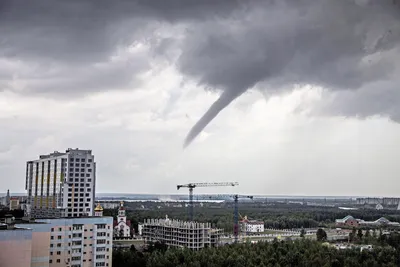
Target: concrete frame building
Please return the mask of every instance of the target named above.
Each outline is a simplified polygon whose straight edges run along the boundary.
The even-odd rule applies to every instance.
[[[25,186],[28,194],[27,205],[27,216],[35,218],[49,218],[93,216],[95,195],[96,175],[96,164],[91,150],[87,150],[73,149],[69,148],[63,153],[56,151],[47,155],[41,155],[38,160],[28,161],[26,168],[26,181]]]
[[[216,246],[219,244],[222,233],[222,229],[212,229],[210,223],[206,223],[188,222],[176,220],[171,220],[166,217],[166,219],[149,219],[140,225],[140,232],[146,242],[160,242],[172,247],[186,247],[193,250],[199,250],[206,247],[212,246]]]
[[[33,223],[27,223],[17,224],[16,227],[31,229],[31,258],[28,266],[35,267],[85,267],[112,266],[112,233],[113,217],[89,217],[85,218],[81,218],[38,219]],[[15,252],[19,253],[18,247]]]

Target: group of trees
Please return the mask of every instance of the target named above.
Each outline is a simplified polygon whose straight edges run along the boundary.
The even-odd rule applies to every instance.
[[[167,249],[160,244],[158,250],[153,247],[151,252],[147,251],[141,252],[134,250],[116,250],[113,254],[113,267],[120,267],[142,266],[151,267],[198,267],[225,267],[246,266],[250,267],[255,266],[282,266],[327,267],[346,266],[350,267],[367,266],[383,266],[392,267],[399,266],[400,262],[399,245],[400,239],[395,238],[386,240],[384,246],[376,247],[372,250],[365,250],[361,251],[357,248],[342,250],[337,249],[319,242],[306,239],[296,240],[292,242],[284,242],[274,241],[269,243],[265,242],[261,242],[256,244],[248,244],[227,245],[222,247],[212,248],[208,248],[198,251],[193,251],[186,249]]]
[[[331,246],[326,246],[327,234],[321,227],[316,233],[317,241],[312,241],[305,238],[293,241],[281,242],[276,240],[270,243],[262,242],[255,244],[238,244],[212,248],[206,248],[200,251],[193,251],[186,249],[169,249],[163,244],[154,244],[149,246],[143,251],[137,251],[133,246],[131,250],[114,250],[113,255],[113,266],[117,267],[144,266],[150,267],[179,266],[250,266],[347,266],[351,267],[364,266],[400,266],[400,233],[383,234],[379,229],[353,229],[349,236],[349,241],[353,243],[374,245],[374,250],[362,250],[358,248],[339,250]],[[267,228],[291,229],[313,228],[327,226],[334,226],[335,219],[345,217],[349,212],[335,208],[280,204],[268,205],[257,203],[240,203],[240,213],[254,219],[263,220]],[[171,218],[182,220],[187,219],[187,209],[148,202],[146,208],[134,206],[139,204],[130,203],[127,214],[132,223],[134,229],[136,232],[138,223],[150,218],[164,218],[166,214]],[[233,217],[233,207],[231,203],[211,204],[205,203],[203,207],[197,206],[195,210],[195,220],[202,222],[211,222],[214,227],[222,228],[228,233],[232,231]],[[375,220],[382,216],[392,221],[400,221],[400,216],[395,211],[353,210],[351,213],[354,217],[366,220]],[[116,211],[110,210],[104,212],[105,215],[116,216]],[[304,237],[305,233],[303,229],[300,236]]]

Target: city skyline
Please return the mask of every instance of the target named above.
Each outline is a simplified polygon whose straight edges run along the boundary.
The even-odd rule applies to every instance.
[[[370,7],[368,0],[302,1],[301,7],[290,1],[274,4],[270,1],[247,0],[241,1],[222,0],[212,6],[209,1],[141,1],[120,1],[114,6],[100,0],[95,6],[88,2],[73,2],[38,0],[42,5],[16,0],[0,4],[0,37],[0,44],[0,176],[0,191],[24,192],[25,163],[41,154],[72,147],[93,150],[97,164],[97,193],[176,193],[176,185],[192,182],[238,181],[239,188],[198,190],[198,193],[241,193],[271,195],[327,195],[398,196],[400,145],[400,93],[398,89],[400,66],[399,18],[391,0],[383,0]],[[221,95],[227,96],[222,106],[217,107],[211,115],[207,112]],[[185,149],[181,148],[191,129],[200,130],[207,125],[196,138],[197,132],[188,135],[193,142]],[[76,18],[76,10],[82,12],[83,21]],[[40,6],[49,6],[44,11]]]

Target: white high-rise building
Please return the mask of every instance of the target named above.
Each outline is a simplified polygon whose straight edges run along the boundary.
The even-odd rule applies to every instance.
[[[91,150],[72,149],[70,148],[64,153],[56,151],[47,155],[41,155],[38,160],[28,161],[26,171],[26,188],[28,195],[27,203],[29,212],[28,216],[35,218],[47,218],[93,216],[94,210],[96,171],[96,164]]]

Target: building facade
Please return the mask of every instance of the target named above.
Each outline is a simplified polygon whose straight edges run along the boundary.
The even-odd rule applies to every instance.
[[[247,217],[246,215],[240,223],[241,230],[242,232],[251,233],[260,233],[264,232],[264,223],[263,221],[251,220],[247,219]]]
[[[47,155],[40,155],[39,159],[27,162],[26,171],[26,181],[25,186],[28,194],[27,205],[28,216],[35,218],[43,218],[54,217],[52,218],[68,217],[93,216],[95,195],[96,175],[96,164],[91,150],[68,149],[63,153],[56,151]]]
[[[124,238],[128,238],[131,237],[131,224],[130,220],[127,220],[125,209],[123,205],[123,202],[121,202],[119,207],[117,219],[114,222],[114,237]]]
[[[12,210],[19,209],[20,207],[20,201],[19,197],[10,197],[9,202],[9,209]]]
[[[142,236],[146,242],[160,242],[172,247],[186,247],[193,250],[199,250],[206,247],[213,246],[217,246],[220,242],[220,237],[223,230],[211,228],[211,223],[206,223],[188,222],[176,220],[171,220],[166,217],[166,219],[149,219],[139,226]]]
[[[32,240],[32,230],[24,228],[7,227],[6,223],[5,224],[0,225],[0,266],[5,267],[31,267]]]
[[[32,229],[32,244],[30,264],[31,267],[85,267],[112,266],[112,229],[113,217],[88,217],[86,218],[69,218],[47,219],[38,219],[33,223],[19,224],[15,226]]]

